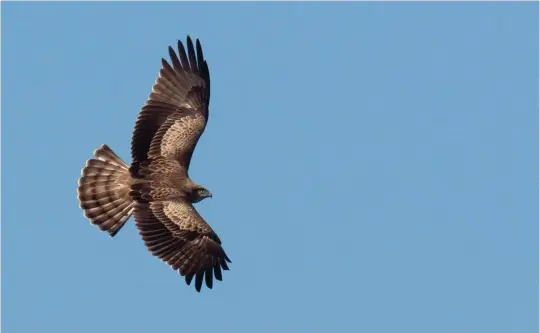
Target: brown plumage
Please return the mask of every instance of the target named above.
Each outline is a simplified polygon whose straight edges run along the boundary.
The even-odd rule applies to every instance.
[[[195,278],[195,288],[199,292],[204,281],[208,288],[213,288],[213,279],[222,280],[222,270],[228,270],[229,259],[221,246],[221,240],[206,221],[198,213],[193,204],[211,196],[210,192],[190,179],[188,172],[193,152],[199,139],[206,127],[210,94],[210,79],[208,66],[198,39],[195,48],[189,35],[187,41],[187,53],[182,42],[178,41],[178,54],[169,46],[170,64],[162,58],[162,67],[148,99],[138,116],[133,134],[131,148],[132,162],[129,168],[106,144],[94,152],[95,158],[88,161],[79,180],[78,197],[85,216],[96,226],[114,236],[133,214],[139,233],[150,252],[184,276],[188,286]]]

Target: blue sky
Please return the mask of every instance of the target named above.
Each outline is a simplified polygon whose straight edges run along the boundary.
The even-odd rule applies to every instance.
[[[2,167],[2,327],[4,333],[119,332],[412,332],[416,333],[485,332],[538,332],[538,267],[538,4],[530,3],[54,3],[2,3]],[[201,39],[212,77],[211,119],[194,155],[191,176],[215,195],[196,206],[219,234],[233,263],[221,282],[199,294],[166,265],[149,254],[131,221],[113,240],[88,224],[77,205],[76,190],[80,170],[95,148],[106,142],[129,163],[131,134],[136,116],[148,95],[169,46],[188,34]]]

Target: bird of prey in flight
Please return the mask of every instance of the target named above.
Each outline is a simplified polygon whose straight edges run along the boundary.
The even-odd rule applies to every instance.
[[[147,100],[137,118],[132,137],[131,148],[132,162],[129,167],[106,144],[94,151],[94,158],[87,161],[78,183],[78,200],[86,218],[94,225],[114,237],[133,214],[137,229],[149,251],[183,276],[189,286],[194,278],[196,291],[200,292],[204,280],[208,288],[213,288],[213,278],[222,281],[222,270],[229,270],[227,262],[231,262],[224,250],[220,238],[195,209],[194,204],[212,195],[210,191],[190,179],[189,168],[194,149],[207,124],[209,113],[210,83],[209,69],[198,38],[195,46],[188,35],[186,46],[178,40],[177,52],[169,46],[170,63],[163,59],[159,75]]]

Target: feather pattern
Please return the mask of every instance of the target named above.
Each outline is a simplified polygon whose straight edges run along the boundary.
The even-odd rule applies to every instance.
[[[190,203],[180,200],[173,201],[155,201],[149,204],[138,203],[135,210],[135,221],[141,237],[151,253],[166,263],[173,269],[178,271],[180,275],[185,277],[188,286],[195,276],[195,287],[197,291],[201,290],[203,279],[207,287],[211,289],[213,285],[213,278],[222,281],[222,270],[230,270],[227,264],[230,260],[221,246],[221,241],[212,229],[201,217]]]
[[[129,172],[128,167],[107,145],[103,145],[94,152],[95,159],[88,160],[86,165],[79,180],[79,186],[77,190],[80,206],[83,210],[85,216],[93,225],[97,226],[100,230],[108,232],[111,237],[114,237],[127,221],[132,214],[134,209],[134,203],[129,194],[131,179]]]
[[[130,168],[106,145],[95,151],[95,158],[88,161],[79,180],[78,194],[81,208],[90,222],[114,236],[133,214],[137,229],[150,253],[164,262],[183,276],[189,286],[194,280],[195,290],[200,291],[204,283],[211,290],[214,279],[222,281],[222,270],[229,270],[228,263],[232,262],[223,249],[221,240],[211,227],[199,214],[192,204],[212,195],[189,178],[188,172],[192,156],[198,142],[206,127],[209,115],[210,83],[209,69],[198,39],[195,44],[188,35],[186,45],[178,40],[177,49],[168,48],[170,62],[162,58],[159,73],[146,102],[139,113],[135,123],[131,144],[132,162]]]
[[[151,158],[149,153],[151,146],[160,148],[152,149],[152,156],[160,155],[159,149],[163,149],[167,152],[174,150],[173,146],[178,145],[185,147],[181,162],[187,172],[196,143],[204,131],[208,118],[208,107],[210,95],[210,81],[208,65],[204,57],[199,40],[196,41],[197,47],[197,53],[189,36],[187,40],[188,53],[186,53],[183,43],[178,40],[178,51],[180,59],[172,47],[168,47],[172,65],[162,58],[162,67],[147,101],[140,112],[135,125],[132,141],[132,162],[131,172],[134,177],[138,177],[139,163]],[[175,135],[166,135],[167,131],[180,132]],[[174,116],[175,122],[168,120],[170,116]],[[181,135],[184,131],[190,135]],[[165,136],[166,142],[161,142]],[[172,136],[177,140],[170,140]]]
[[[132,159],[131,173],[133,177],[146,181],[131,185],[131,195],[137,202],[134,214],[137,228],[150,252],[184,276],[189,285],[194,278],[196,291],[200,291],[203,281],[209,289],[213,287],[213,279],[222,280],[222,270],[228,270],[228,258],[221,246],[221,240],[208,224],[198,213],[189,200],[189,194],[197,186],[189,179],[188,172],[192,156],[199,139],[205,130],[208,119],[208,106],[210,95],[210,79],[208,67],[199,40],[194,47],[192,40],[188,37],[186,46],[178,40],[177,52],[170,46],[168,50],[171,62],[162,59],[159,75],[146,102],[137,120],[132,141]]]

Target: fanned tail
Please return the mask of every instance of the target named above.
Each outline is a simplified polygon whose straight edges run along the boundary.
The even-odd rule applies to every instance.
[[[131,177],[128,165],[121,160],[107,145],[103,145],[94,151],[95,159],[91,159],[87,161],[86,166],[82,169],[82,173],[78,183],[78,199],[86,217],[92,224],[97,226],[100,230],[108,232],[113,238],[124,225],[132,214],[134,209],[134,203],[129,194],[131,182]]]

